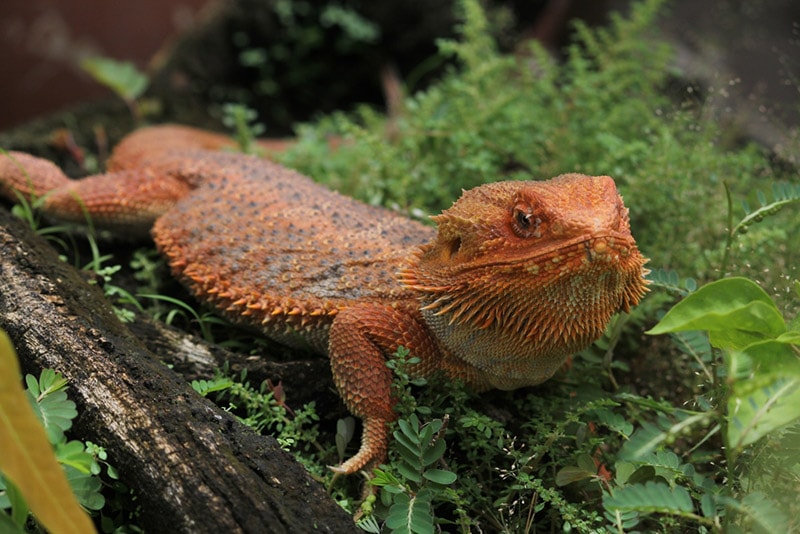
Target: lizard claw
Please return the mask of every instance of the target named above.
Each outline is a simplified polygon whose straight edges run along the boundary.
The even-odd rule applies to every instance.
[[[361,446],[356,454],[338,466],[328,466],[334,473],[349,475],[361,470],[370,471],[381,463],[386,461],[388,446],[388,421],[381,418],[368,417],[363,420],[364,431],[363,429]]]

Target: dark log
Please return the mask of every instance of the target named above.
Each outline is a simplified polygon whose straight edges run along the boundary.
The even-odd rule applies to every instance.
[[[125,326],[154,354],[187,381],[213,378],[217,370],[225,366],[233,377],[238,377],[244,369],[248,380],[255,388],[267,379],[276,385],[281,384],[286,395],[285,401],[290,408],[298,408],[311,401],[326,407],[325,412],[318,414],[322,420],[333,421],[349,415],[335,389],[328,360],[323,357],[305,354],[299,351],[276,345],[273,350],[278,355],[277,360],[233,352],[208,342],[182,330],[164,323],[152,320],[140,314],[135,321]]]
[[[45,367],[59,371],[70,381],[69,395],[78,405],[79,415],[72,434],[76,438],[104,445],[123,482],[134,489],[143,511],[139,522],[149,532],[357,532],[351,518],[327,496],[320,485],[271,438],[259,436],[193,391],[184,380],[160,361],[118,321],[98,287],[88,284],[75,269],[60,261],[49,245],[0,207],[0,326],[7,331],[19,354],[24,371],[37,375]]]

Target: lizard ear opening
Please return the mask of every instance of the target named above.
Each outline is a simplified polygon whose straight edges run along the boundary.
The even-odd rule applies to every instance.
[[[458,253],[461,249],[462,241],[460,237],[453,237],[448,244],[448,249],[449,257],[451,257]]]

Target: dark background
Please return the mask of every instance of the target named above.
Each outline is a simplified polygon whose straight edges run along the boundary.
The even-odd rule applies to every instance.
[[[0,6],[0,108],[0,131],[76,103],[91,101],[111,94],[76,67],[80,57],[98,54],[133,62],[141,69],[155,69],[182,33],[198,25],[225,0],[143,0],[136,2],[100,0],[4,0]],[[661,27],[678,52],[677,61],[681,71],[702,81],[710,94],[728,98],[752,137],[772,148],[782,142],[783,123],[796,124],[800,101],[800,2],[789,0],[675,0],[669,3]],[[519,17],[520,35],[536,35],[556,51],[568,35],[568,19],[579,16],[593,24],[603,24],[610,9],[626,10],[628,0],[532,0],[507,3]],[[438,17],[450,10],[432,10],[419,16]],[[396,28],[396,35],[404,35],[407,28]],[[403,8],[420,2],[404,2]],[[412,57],[405,61],[423,61]]]

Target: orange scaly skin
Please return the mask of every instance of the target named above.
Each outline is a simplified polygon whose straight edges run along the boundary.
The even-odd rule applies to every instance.
[[[143,129],[128,136],[113,152],[108,174],[71,182],[51,163],[20,153],[0,157],[0,193],[13,198],[12,191],[45,196],[45,210],[62,219],[84,220],[79,197],[97,226],[111,226],[131,232],[149,229],[175,275],[196,297],[221,311],[231,320],[260,329],[267,336],[290,345],[307,347],[329,356],[335,383],[349,410],[365,422],[360,451],[335,470],[349,474],[384,460],[388,443],[387,424],[394,419],[390,389],[391,374],[383,361],[402,344],[421,360],[413,370],[422,377],[440,371],[478,390],[493,388],[510,389],[541,383],[553,375],[568,355],[584,348],[600,336],[613,313],[635,306],[645,292],[644,261],[630,232],[627,212],[611,178],[567,174],[545,182],[497,182],[466,191],[453,206],[434,218],[439,232],[388,210],[372,207],[330,191],[291,170],[252,156],[210,150],[230,143],[220,136],[175,125]]]

